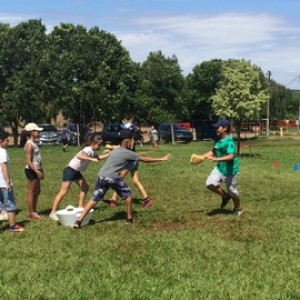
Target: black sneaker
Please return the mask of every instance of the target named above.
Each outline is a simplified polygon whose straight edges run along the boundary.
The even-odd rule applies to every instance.
[[[78,220],[77,219],[73,225],[73,229],[74,228],[76,229],[81,228],[81,221]]]
[[[229,195],[228,198],[222,198],[222,200],[220,208],[222,209],[226,207],[229,202],[231,198]]]

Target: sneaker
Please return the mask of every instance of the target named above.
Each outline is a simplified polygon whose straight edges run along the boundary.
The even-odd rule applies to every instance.
[[[222,209],[226,207],[229,202],[231,198],[229,195],[228,198],[222,198],[222,200],[220,208]]]
[[[143,203],[144,208],[150,207],[153,203],[153,200],[151,198],[147,197],[147,199],[146,197]]]
[[[109,200],[104,200],[102,201],[108,205],[108,206],[112,207],[116,207],[117,205],[117,201],[116,200],[108,199]]]
[[[232,214],[237,215],[241,215],[243,212],[243,210],[239,209],[233,209],[232,212]]]
[[[82,228],[81,227],[81,221],[78,220],[77,219],[73,225],[73,228],[76,229]]]
[[[16,233],[20,232],[25,231],[25,228],[22,227],[18,225],[12,225],[14,226],[10,226],[8,230],[10,231],[8,232]]]
[[[8,214],[6,213],[4,214],[0,214],[0,221],[8,220]]]
[[[50,213],[49,218],[50,219],[54,221],[59,221],[59,219],[56,213],[54,212],[55,213]]]
[[[136,221],[132,218],[128,219],[125,221],[128,223],[134,223]]]

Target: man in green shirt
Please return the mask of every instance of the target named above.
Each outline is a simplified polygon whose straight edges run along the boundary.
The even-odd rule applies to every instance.
[[[222,199],[221,208],[225,208],[228,203],[231,198],[234,204],[233,214],[237,215],[241,215],[243,211],[241,210],[240,205],[240,200],[238,190],[239,164],[239,160],[236,154],[236,149],[235,144],[233,138],[229,135],[231,128],[231,124],[228,120],[224,119],[220,119],[217,123],[212,125],[217,128],[217,134],[218,140],[216,141],[212,150],[204,154],[204,158],[217,163],[217,164],[208,177],[206,181],[206,187],[210,190],[220,195]],[[221,188],[220,183],[225,181],[227,192]]]

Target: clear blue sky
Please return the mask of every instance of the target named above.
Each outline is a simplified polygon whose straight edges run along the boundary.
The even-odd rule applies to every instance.
[[[271,71],[273,80],[290,88],[300,89],[300,0],[177,0],[5,0],[0,0],[0,22],[9,23],[13,26],[29,19],[41,19],[43,24],[51,31],[53,27],[63,22],[69,22],[75,24],[80,24],[88,28],[96,26],[115,35],[129,51],[133,60],[139,62],[143,62],[151,51],[161,50],[165,56],[176,55],[180,65],[185,75],[192,71],[194,66],[204,61],[216,58],[227,59],[246,59],[262,68],[264,72]]]

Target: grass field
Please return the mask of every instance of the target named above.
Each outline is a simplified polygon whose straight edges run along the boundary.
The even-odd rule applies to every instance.
[[[60,186],[62,170],[78,149],[74,147],[64,154],[59,147],[42,147],[41,152],[46,176],[43,182],[38,208],[46,216],[41,220],[27,221],[26,194],[26,182],[24,172],[24,154],[22,149],[8,148],[18,210],[17,219],[28,230],[19,234],[12,234],[4,230],[0,231],[1,255],[0,285],[2,299],[280,299],[300,299],[299,200],[299,172],[294,171],[294,164],[300,162],[299,140],[277,137],[266,141],[259,141],[242,148],[240,187],[242,206],[245,212],[240,216],[232,216],[225,210],[219,210],[220,199],[205,189],[204,182],[214,165],[210,161],[194,167],[188,164],[191,153],[203,153],[211,148],[213,142],[195,142],[177,145],[163,144],[158,152],[147,152],[151,156],[161,156],[168,152],[173,153],[173,161],[149,164],[140,163],[140,173],[143,184],[155,202],[151,208],[143,209],[138,192],[134,190],[134,211],[136,222],[130,225],[125,222],[125,206],[122,202],[115,208],[109,208],[103,203],[98,204],[89,225],[77,230],[61,226],[47,218],[53,199]],[[71,191],[61,204],[61,208],[77,204],[78,188],[72,185]],[[91,187],[90,196],[98,170],[103,162],[91,165],[85,175]],[[140,150],[148,151],[150,146],[146,145]],[[278,161],[279,167],[274,166],[274,161]],[[2,227],[6,227],[7,223],[3,222]],[[131,184],[130,178],[126,179]]]

